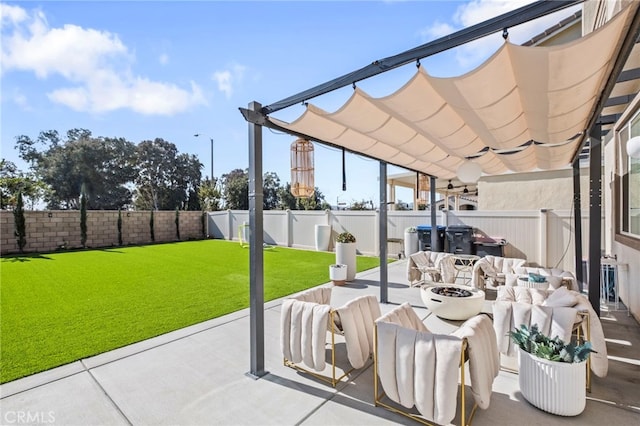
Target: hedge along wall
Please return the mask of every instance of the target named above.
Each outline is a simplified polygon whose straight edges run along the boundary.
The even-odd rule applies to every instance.
[[[81,248],[80,210],[55,210],[53,211],[25,211],[26,233],[26,241],[25,252],[51,252],[64,247],[68,249]],[[118,211],[89,211],[87,213],[87,248],[118,246]],[[151,243],[150,225],[150,211],[122,211],[122,244],[126,245]],[[14,234],[15,225],[12,211],[0,210],[0,254],[20,253]],[[175,211],[154,211],[154,226],[155,242],[165,242],[176,241]],[[198,211],[179,211],[180,240],[203,239],[201,213]]]

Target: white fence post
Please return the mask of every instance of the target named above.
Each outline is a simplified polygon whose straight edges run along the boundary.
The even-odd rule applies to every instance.
[[[548,239],[548,216],[547,216],[549,209],[541,209],[539,218],[540,222],[539,226],[540,232],[539,251],[540,267],[547,267]]]
[[[286,209],[286,212],[284,216],[285,222],[286,247],[292,247],[293,233],[291,225],[291,220],[292,214],[290,209]]]

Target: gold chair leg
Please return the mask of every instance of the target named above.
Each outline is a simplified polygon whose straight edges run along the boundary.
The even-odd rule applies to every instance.
[[[353,367],[346,371],[339,377],[337,377],[336,369],[335,352],[336,348],[335,341],[335,332],[336,334],[334,318],[335,311],[331,310],[329,314],[330,327],[329,331],[331,335],[331,366],[332,372],[331,377],[324,376],[301,366],[285,358],[284,359],[284,365],[303,373],[309,374],[318,379],[327,383],[331,384],[331,386],[335,388],[339,382],[355,370]]]

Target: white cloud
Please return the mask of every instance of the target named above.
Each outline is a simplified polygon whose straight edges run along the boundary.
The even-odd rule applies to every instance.
[[[17,6],[8,5],[4,4],[0,4],[0,26],[4,27],[6,25],[14,25],[19,23],[27,19],[27,14],[25,10]]]
[[[187,91],[173,84],[157,82],[141,77],[123,80],[109,72],[102,72],[86,85],[59,89],[48,94],[49,98],[53,101],[67,106],[77,111],[84,111],[88,110],[100,113],[126,108],[138,113],[146,115],[172,115],[184,111],[195,103],[207,103],[200,89],[195,83],[191,81],[191,90]]]
[[[450,34],[456,30],[452,25],[438,21],[437,21],[429,27],[425,28],[420,31],[421,38],[425,41],[434,40],[439,38]]]
[[[15,89],[12,94],[11,96],[11,100],[19,107],[24,110],[31,110],[27,97],[21,92],[17,89]]]
[[[420,31],[424,41],[434,39],[471,26],[511,11],[533,2],[532,0],[473,0],[458,6],[452,18],[452,24],[437,22]],[[463,45],[455,50],[456,61],[463,69],[468,70],[478,65],[496,51],[504,42],[500,32]],[[522,43],[553,25],[580,8],[576,6],[509,29],[509,41],[516,44]]]
[[[68,24],[60,28],[50,28],[42,11],[28,12],[16,6],[7,12],[3,6],[2,12],[3,40],[0,59],[3,74],[10,70],[31,71],[40,79],[46,79],[52,75],[61,75],[74,86],[55,89],[47,94],[50,100],[67,106],[77,111],[106,112],[118,109],[129,109],[145,115],[169,115],[178,113],[198,104],[207,104],[200,89],[194,82],[188,90],[166,82],[155,82],[143,77],[134,75],[129,68],[134,61],[134,56],[116,34]]]
[[[165,65],[169,63],[169,58],[168,54],[164,53],[160,55],[159,60],[160,64]]]
[[[225,94],[225,96],[228,100],[233,94],[234,88],[241,84],[246,70],[246,67],[242,65],[233,63],[227,69],[219,71],[215,71],[212,76],[212,79],[217,82],[218,90]]]

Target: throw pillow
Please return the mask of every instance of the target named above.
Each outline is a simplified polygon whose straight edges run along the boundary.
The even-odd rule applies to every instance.
[[[578,297],[565,287],[561,286],[556,290],[552,292],[542,304],[546,306],[553,307],[572,307],[578,303]]]

